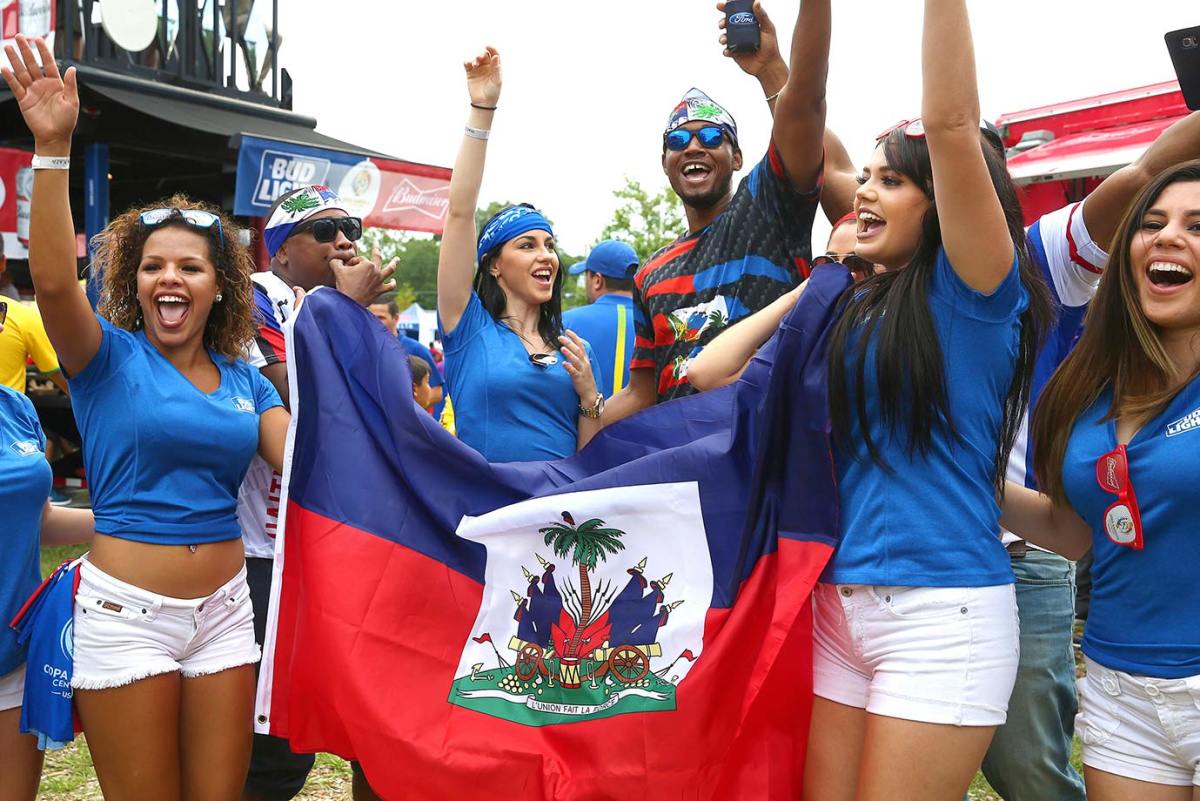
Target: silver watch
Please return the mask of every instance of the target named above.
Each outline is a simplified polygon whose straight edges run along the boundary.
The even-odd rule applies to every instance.
[[[584,407],[581,405],[579,409],[579,414],[590,419],[599,419],[603,412],[605,404],[605,399],[602,393],[597,392],[595,402],[589,407]]]

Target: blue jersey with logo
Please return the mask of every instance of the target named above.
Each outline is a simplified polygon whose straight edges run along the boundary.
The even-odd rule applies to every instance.
[[[1178,678],[1200,675],[1200,583],[1197,579],[1200,548],[1200,378],[1183,387],[1162,413],[1148,421],[1127,443],[1128,473],[1138,504],[1144,532],[1144,550],[1138,551],[1111,542],[1104,528],[1105,512],[1118,498],[1102,489],[1096,477],[1096,460],[1117,447],[1115,420],[1102,420],[1111,404],[1111,390],[1107,390],[1076,419],[1066,450],[1063,467],[1064,488],[1072,507],[1093,528],[1092,596],[1082,649],[1090,658],[1111,669],[1160,678]]]
[[[567,311],[563,315],[563,325],[590,344],[595,352],[600,371],[596,375],[598,390],[609,398],[628,384],[629,364],[632,356],[635,336],[633,297],[609,293],[599,297],[591,304]]]
[[[70,378],[72,404],[83,442],[84,457],[98,533],[129,540],[160,544],[198,544],[240,538],[236,510],[238,488],[257,449],[260,414],[282,403],[275,389],[259,371],[242,360],[231,362],[216,353],[211,356],[221,375],[220,386],[212,393],[201,392],[148,341],[144,331],[127,332],[98,317],[103,332],[99,351],[81,372]]]
[[[865,388],[867,418],[874,443],[892,470],[884,470],[870,458],[856,415],[851,415],[848,451],[835,447],[841,510],[841,542],[821,580],[834,583],[915,586],[988,586],[1014,582],[1011,564],[999,536],[999,509],[994,496],[994,464],[1006,397],[1015,373],[1021,326],[1020,316],[1029,303],[1014,259],[1010,273],[990,296],[970,288],[955,272],[942,250],[938,255],[927,298],[942,354],[949,409],[959,437],[935,429],[929,451],[909,453],[903,427],[893,436],[881,419],[878,386],[869,378],[875,375],[875,345],[868,347]],[[856,344],[850,343],[845,357],[854,365]],[[850,408],[856,408],[856,394],[852,379]]]
[[[494,462],[532,461],[562,458],[575,453],[577,447],[579,398],[563,365],[565,357],[556,350],[557,363],[543,367],[533,364],[519,336],[506,325],[492,318],[474,291],[456,327],[447,334],[439,321],[445,350],[445,382],[452,398],[458,438]],[[595,374],[599,370],[590,346],[586,347]]]
[[[17,645],[16,633],[7,626],[40,582],[39,555],[41,515],[51,489],[52,473],[44,454],[46,442],[34,408],[25,395],[0,384],[0,678],[13,670],[24,660],[23,649]]]

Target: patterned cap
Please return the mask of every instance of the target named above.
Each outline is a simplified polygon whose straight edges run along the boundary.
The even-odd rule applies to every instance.
[[[329,209],[336,209],[348,213],[336,194],[325,185],[309,185],[295,191],[276,207],[264,229],[264,240],[269,256],[274,257],[279,248],[291,233],[295,226],[317,213]]]
[[[691,88],[683,97],[670,114],[664,135],[687,123],[696,121],[711,122],[725,130],[736,145],[738,137],[736,123],[731,114],[699,89]]]

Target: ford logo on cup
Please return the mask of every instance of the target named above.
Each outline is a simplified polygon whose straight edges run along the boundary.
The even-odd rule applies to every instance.
[[[754,15],[750,12],[741,12],[731,16],[729,19],[729,24],[754,24],[756,21]]]

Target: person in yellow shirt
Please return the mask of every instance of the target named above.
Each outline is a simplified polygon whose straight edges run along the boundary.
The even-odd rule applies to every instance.
[[[23,393],[26,389],[26,365],[31,356],[34,364],[65,392],[67,388],[65,379],[61,373],[56,354],[50,343],[37,310],[14,300],[2,299],[0,303],[8,305],[4,329],[0,334],[0,383]]]

